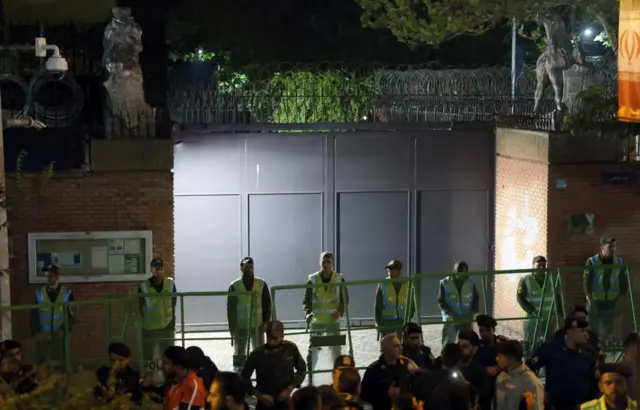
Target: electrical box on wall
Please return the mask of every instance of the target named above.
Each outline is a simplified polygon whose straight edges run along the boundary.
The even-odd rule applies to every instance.
[[[126,281],[142,281],[150,276],[150,263],[152,259],[152,231],[99,231],[95,232],[64,232],[28,233],[29,277],[29,283],[45,283],[43,268],[54,265],[59,268],[61,281],[65,283],[117,282]]]

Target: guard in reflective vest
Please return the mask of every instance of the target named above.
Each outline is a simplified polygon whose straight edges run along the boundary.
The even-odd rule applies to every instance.
[[[532,264],[534,271],[521,277],[518,285],[517,294],[517,302],[524,311],[525,318],[524,325],[525,357],[528,357],[533,350],[547,339],[547,335],[552,331],[551,327],[554,322],[555,312],[554,306],[553,276],[545,272],[547,265],[546,257],[541,256],[537,256],[533,258]],[[551,323],[547,321],[551,312]],[[549,323],[549,333],[545,332]],[[536,333],[536,340],[533,340],[534,333]],[[538,324],[537,332],[536,329],[536,324]],[[545,284],[545,276],[547,279]]]
[[[402,336],[402,331],[405,320],[405,316],[410,321],[413,315],[414,300],[410,302],[409,291],[409,283],[405,278],[401,277],[403,265],[399,260],[391,260],[385,267],[388,275],[384,282],[379,284],[377,288],[374,309],[376,327],[379,333],[383,336],[389,333],[395,333],[400,339]],[[393,279],[399,280],[403,281],[393,281]]]
[[[625,295],[628,289],[628,270],[622,266],[622,258],[616,254],[616,240],[612,237],[601,237],[600,242],[600,252],[587,260],[583,278],[584,289],[589,307],[589,322],[592,330],[604,338],[614,336],[612,327],[615,317],[616,303],[619,297]]]
[[[631,371],[626,365],[608,363],[601,366],[599,370],[600,375],[599,380],[599,389],[603,395],[598,399],[589,401],[580,405],[580,410],[605,410],[614,409],[637,410],[637,402],[628,396],[629,386],[629,382],[632,375]]]
[[[311,331],[311,336],[334,335],[340,335],[340,319],[344,313],[345,306],[348,302],[348,297],[345,286],[340,286],[344,281],[342,275],[335,272],[333,254],[329,252],[323,252],[320,256],[321,270],[310,275],[307,283],[315,286],[306,289],[303,300],[303,307],[306,317],[308,327]],[[314,370],[318,356],[318,348],[310,345],[307,361],[310,373]],[[341,346],[330,346],[330,358],[333,362],[341,353]]]
[[[72,291],[59,283],[59,270],[57,266],[53,265],[42,269],[46,279],[46,285],[37,289],[35,295],[36,303],[40,308],[33,311],[32,324],[33,333],[39,342],[38,351],[38,359],[40,363],[53,362],[60,364],[64,363],[65,339],[69,334],[65,334],[65,320],[68,320],[68,330],[71,331],[74,321],[72,310],[64,303],[74,301]]]
[[[167,348],[174,345],[175,335],[175,325],[176,287],[173,279],[164,276],[164,264],[162,258],[154,258],[150,265],[152,274],[151,278],[141,283],[138,292],[141,296],[139,300],[139,308],[142,322],[143,350],[147,372],[153,372],[155,383],[162,383],[162,355]]]
[[[234,350],[234,368],[236,372],[240,372],[249,353],[265,343],[264,338],[266,327],[271,318],[272,303],[269,289],[267,283],[254,275],[254,259],[248,256],[239,261],[242,276],[231,283],[227,300],[227,317]],[[235,295],[236,292],[250,292],[255,296],[243,295]]]
[[[474,316],[478,312],[479,300],[479,296],[473,279],[464,274],[469,271],[467,263],[463,261],[457,261],[454,266],[453,274],[445,278],[440,281],[439,291],[437,300],[440,307],[443,322],[442,341],[443,346],[449,343],[455,343],[457,339],[457,335],[460,330],[466,329],[470,329]]]

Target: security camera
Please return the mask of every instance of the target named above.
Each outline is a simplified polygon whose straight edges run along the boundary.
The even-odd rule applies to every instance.
[[[55,45],[48,45],[45,38],[41,37],[37,37],[35,43],[35,53],[37,57],[46,58],[48,49],[54,53],[47,60],[45,64],[45,69],[57,78],[62,79],[64,75],[68,70],[68,62],[61,56],[59,48]]]

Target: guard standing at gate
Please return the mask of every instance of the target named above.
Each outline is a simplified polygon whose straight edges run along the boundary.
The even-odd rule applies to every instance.
[[[616,254],[616,239],[612,237],[600,237],[600,252],[587,260],[583,278],[584,289],[589,307],[589,322],[593,330],[603,338],[612,336],[612,325],[614,320],[616,303],[619,297],[626,294],[628,289],[628,269],[622,266],[622,258]],[[608,264],[610,268],[603,266]]]
[[[254,275],[255,266],[253,257],[246,256],[239,262],[242,276],[231,283],[227,300],[227,318],[234,348],[234,368],[236,372],[240,372],[246,359],[249,347],[253,350],[264,344],[264,337],[267,325],[271,321],[272,304],[270,292],[267,283],[262,279]],[[250,292],[254,296],[244,295],[237,295],[236,292]]]
[[[534,271],[521,277],[518,285],[517,294],[517,302],[524,311],[525,316],[524,323],[524,348],[526,358],[538,346],[547,339],[547,327],[552,325],[548,320],[551,313],[551,320],[558,306],[554,304],[554,296],[558,304],[559,300],[554,293],[553,276],[546,272],[547,262],[545,256],[534,256],[532,263]],[[536,334],[535,340],[533,340],[535,332]],[[536,333],[536,325],[538,326]]]
[[[139,300],[139,309],[142,319],[143,355],[145,362],[146,370],[154,373],[154,380],[157,384],[163,381],[162,371],[162,356],[167,348],[174,345],[175,335],[175,309],[177,298],[173,295],[177,292],[174,280],[164,275],[164,261],[160,258],[154,258],[150,264],[152,277],[140,284],[138,292],[141,296]]]
[[[69,332],[73,328],[74,318],[72,310],[63,303],[75,301],[70,289],[60,284],[59,279],[59,270],[57,266],[53,265],[42,269],[46,279],[46,284],[36,290],[35,299],[36,303],[40,308],[32,311],[32,331],[38,342],[38,363],[53,362],[61,365],[65,357],[65,335],[65,324],[67,320]]]
[[[473,279],[468,276],[468,264],[463,261],[457,261],[454,266],[453,273],[440,281],[439,291],[437,299],[440,307],[443,321],[442,342],[443,346],[449,343],[455,343],[459,331],[465,329],[471,329],[471,323],[475,314],[477,314],[479,309],[479,296]]]
[[[306,289],[303,300],[303,307],[306,317],[307,324],[312,336],[335,336],[340,334],[340,319],[344,313],[348,300],[348,296],[343,276],[334,271],[334,258],[332,253],[324,251],[320,255],[321,270],[310,275],[307,283],[314,286]],[[318,354],[318,348],[310,343],[307,360],[310,377],[317,362]],[[332,363],[341,353],[341,346],[330,346],[330,354]]]
[[[388,275],[385,279],[383,283],[378,284],[374,308],[374,316],[377,330],[383,336],[390,333],[395,333],[400,339],[402,336],[402,330],[406,318],[410,321],[413,315],[414,307],[413,301],[409,293],[409,283],[406,278],[401,276],[403,266],[401,262],[397,260],[391,260],[385,267]]]

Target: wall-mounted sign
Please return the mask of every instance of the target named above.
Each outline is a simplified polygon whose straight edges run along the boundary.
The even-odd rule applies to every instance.
[[[602,185],[634,185],[638,184],[638,173],[634,171],[626,171],[622,172],[606,172],[601,174]]]

